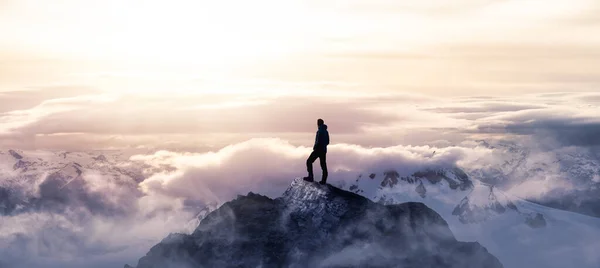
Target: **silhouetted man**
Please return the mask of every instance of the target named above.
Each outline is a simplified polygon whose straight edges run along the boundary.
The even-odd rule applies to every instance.
[[[327,130],[327,126],[322,119],[317,119],[318,130],[316,134],[315,143],[313,147],[313,151],[310,155],[306,162],[307,166],[308,176],[303,179],[310,182],[314,181],[314,178],[312,165],[314,161],[318,158],[320,159],[320,163],[322,170],[322,178],[320,182],[322,184],[326,184],[328,174],[326,162],[327,145],[329,144],[329,135]]]

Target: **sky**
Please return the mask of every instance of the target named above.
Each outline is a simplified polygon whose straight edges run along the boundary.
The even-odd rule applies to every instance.
[[[321,117],[330,123],[337,141],[367,145],[425,144],[443,141],[452,143],[473,134],[449,133],[448,128],[479,129],[483,115],[495,111],[500,118],[511,112],[544,114],[554,121],[553,114],[596,122],[595,115],[599,98],[596,94],[600,79],[600,5],[594,0],[494,1],[487,0],[431,1],[270,1],[74,1],[1,0],[0,8],[0,146],[30,149],[104,149],[145,148],[201,151],[215,149],[251,138],[283,138],[297,144],[310,142],[316,118]],[[492,120],[497,128],[492,132],[502,132],[497,120]],[[527,131],[517,127],[504,133]],[[418,129],[423,135],[408,135]],[[547,127],[545,120],[539,127]]]

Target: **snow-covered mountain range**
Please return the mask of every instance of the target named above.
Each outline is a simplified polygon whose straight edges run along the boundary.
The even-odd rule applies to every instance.
[[[576,212],[592,216],[600,217],[600,147],[552,147],[548,148],[540,147],[528,147],[509,142],[499,142],[491,143],[484,141],[479,141],[480,146],[493,150],[492,158],[484,159],[476,163],[476,168],[464,167],[471,177],[517,195],[528,200],[551,207]]]
[[[0,150],[0,267],[26,268],[31,267],[85,267],[96,268],[113,267],[140,255],[170,231],[192,231],[207,213],[215,209],[217,204],[203,204],[196,202],[183,203],[177,200],[156,196],[150,197],[140,189],[140,183],[155,173],[175,170],[170,166],[150,166],[141,161],[131,161],[129,155],[119,151],[62,152],[42,151],[24,151],[13,149]]]
[[[144,180],[146,167],[127,160],[127,156],[117,152],[77,152],[21,151],[9,149],[0,151],[0,212],[4,214],[19,213],[31,209],[54,209],[61,210],[75,204],[84,206],[94,212],[100,213],[117,212],[109,211],[112,204],[108,203],[99,204],[103,198],[98,198],[99,193],[94,188],[94,181],[96,177],[100,184],[102,179],[110,178],[110,183],[126,189],[131,189],[131,194],[135,196],[138,183]],[[84,174],[87,180],[81,179]]]
[[[427,170],[402,177],[394,170],[359,176],[351,185],[340,185],[349,190],[362,195],[376,202],[387,204],[397,204],[407,202],[422,202],[436,211],[448,222],[457,239],[467,241],[478,241],[493,254],[498,257],[505,267],[542,267],[598,267],[600,263],[600,256],[592,252],[600,251],[600,219],[583,215],[542,206],[509,194],[491,185],[472,179],[460,169],[455,168]]]

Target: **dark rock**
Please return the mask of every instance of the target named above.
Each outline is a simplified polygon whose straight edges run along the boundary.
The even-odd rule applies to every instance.
[[[67,155],[71,153],[72,152],[64,152],[57,154],[64,159],[66,159]]]
[[[202,267],[414,267],[464,267],[491,268],[502,267],[501,263],[478,243],[457,241],[442,217],[422,203],[407,203],[395,205],[380,205],[353,193],[328,185],[306,182],[297,178],[280,198],[274,199],[251,193],[226,203],[206,216],[192,235],[172,234],[151,249],[149,253],[139,261],[137,268]]]
[[[422,182],[416,187],[415,191],[423,198],[427,197],[426,196],[426,189],[423,184]]]
[[[20,160],[23,158],[22,156],[15,151],[11,149],[11,150],[8,151],[15,159]]]
[[[461,169],[454,167],[456,168],[442,169],[429,169],[415,172],[411,176],[401,177],[400,180],[406,181],[411,184],[424,181],[427,181],[431,184],[436,184],[442,181],[446,181],[448,183],[448,187],[454,190],[459,189],[463,191],[473,188],[473,184],[468,175]]]
[[[422,171],[416,172],[412,175],[416,178],[418,178],[427,179],[430,183],[435,184],[441,181],[445,176],[439,172],[432,170],[428,170],[426,171]]]
[[[7,215],[13,212],[16,208],[16,204],[14,203],[12,199],[12,195],[10,189],[2,187],[0,187],[0,215]]]
[[[17,170],[21,169],[23,171],[27,171],[28,167],[32,165],[30,162],[27,162],[22,160],[18,160],[13,166],[13,170]]]
[[[394,171],[386,171],[388,172],[384,172],[384,178],[381,183],[381,187],[388,187],[392,188],[397,184],[398,184],[400,176],[399,176],[398,172]]]

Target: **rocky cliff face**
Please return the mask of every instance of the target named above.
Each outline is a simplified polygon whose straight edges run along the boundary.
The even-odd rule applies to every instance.
[[[418,267],[422,268],[429,267],[502,267],[499,261],[478,243],[459,242],[455,239],[446,222],[437,213],[420,203],[406,203],[394,205],[378,204],[356,194],[327,185],[321,185],[296,179],[280,198],[274,199],[250,193],[227,203],[208,215],[191,235],[172,234],[151,249],[149,253],[139,261],[137,268],[159,268],[175,267],[180,268],[203,267]]]

